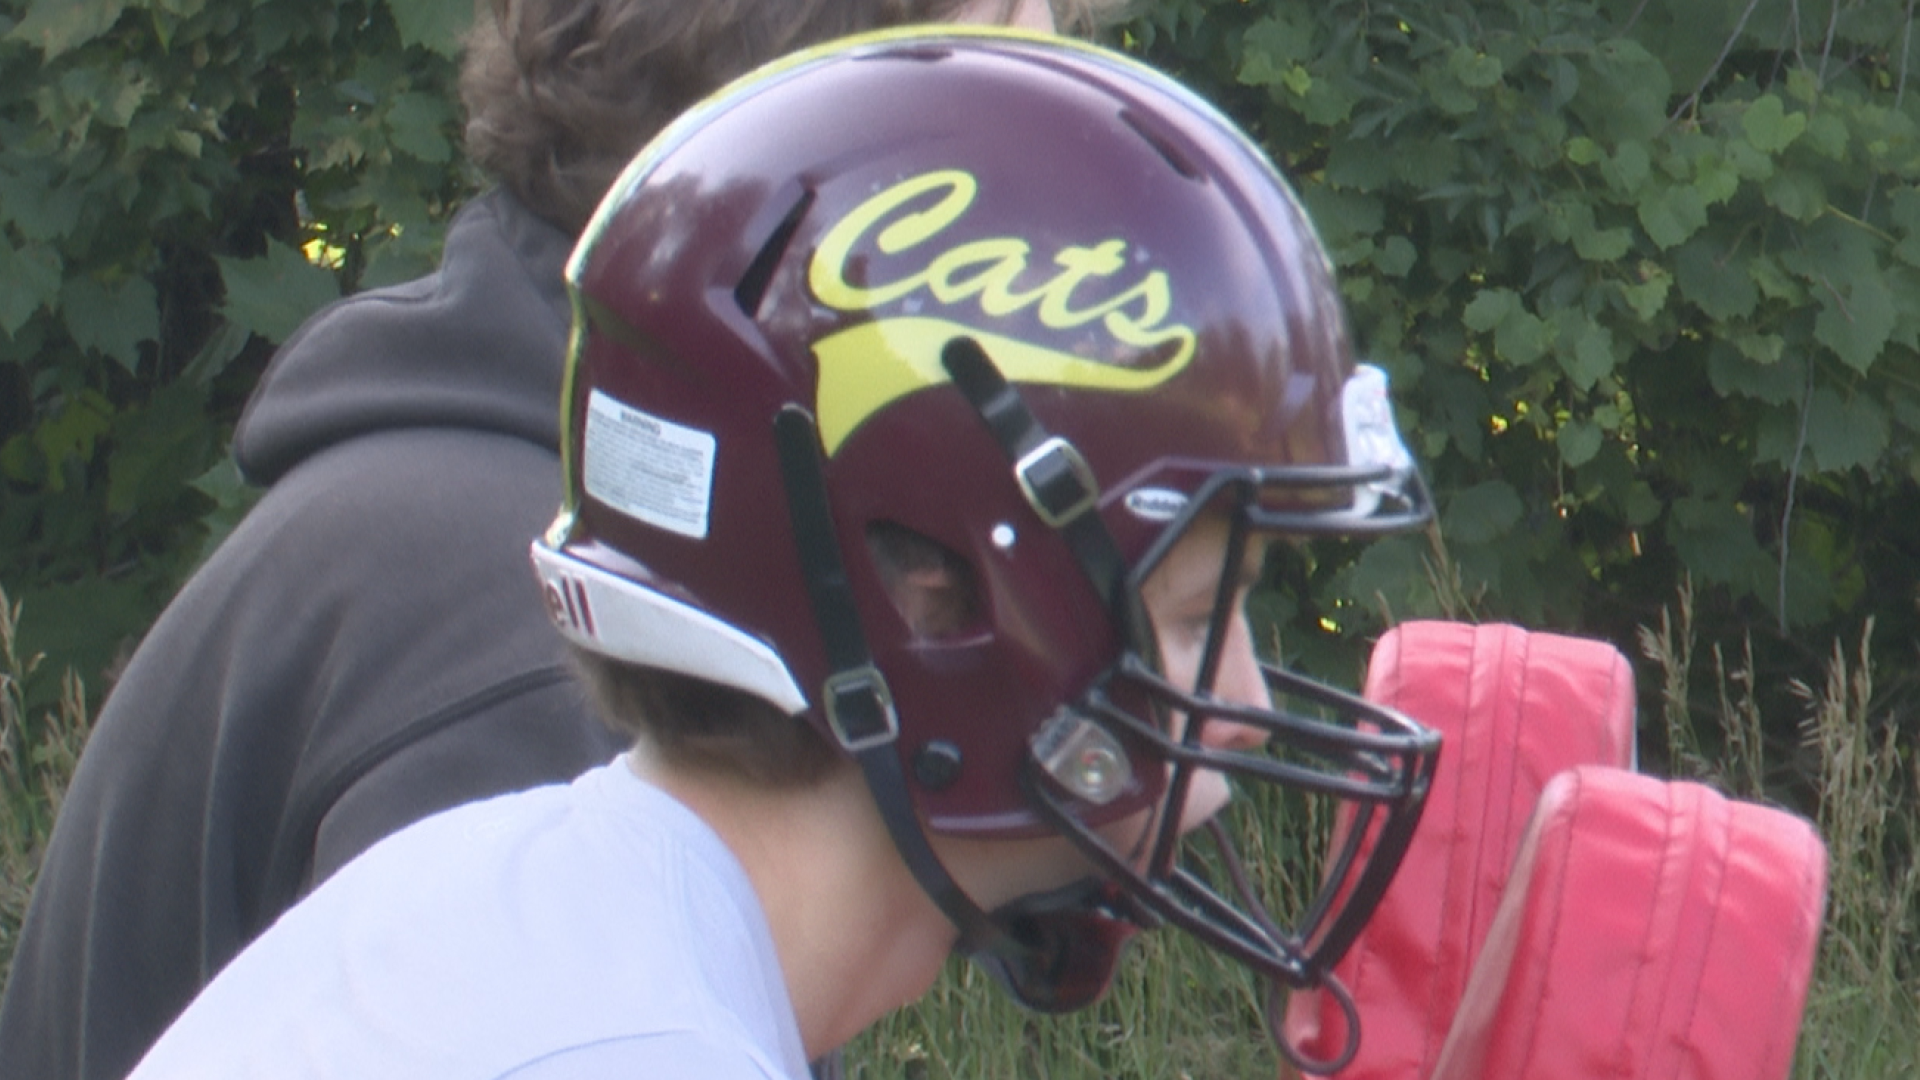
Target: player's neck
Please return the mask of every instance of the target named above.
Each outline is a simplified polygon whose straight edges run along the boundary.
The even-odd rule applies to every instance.
[[[850,766],[814,788],[777,792],[740,782],[675,773],[637,751],[630,756],[638,773],[682,802],[716,831],[745,869],[765,911],[807,1053],[814,1059],[841,1045],[888,1012],[921,996],[935,978],[956,937],[953,929],[911,877],[895,850],[859,773]]]

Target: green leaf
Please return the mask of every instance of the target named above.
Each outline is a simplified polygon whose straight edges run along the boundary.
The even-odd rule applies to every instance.
[[[62,274],[59,251],[50,245],[32,244],[23,249],[15,249],[0,231],[0,284],[0,330],[12,337],[36,311],[49,306],[59,294]]]
[[[1554,231],[1556,239],[1570,239],[1578,255],[1584,260],[1592,262],[1612,262],[1624,256],[1631,247],[1631,231],[1624,227],[1596,228],[1593,204],[1568,198],[1549,205],[1549,218],[1562,226]]]
[[[1510,289],[1500,288],[1480,290],[1462,312],[1464,324],[1471,330],[1484,333],[1500,325],[1512,311],[1520,310],[1519,296]]]
[[[1389,184],[1393,176],[1393,149],[1380,140],[1346,138],[1335,141],[1329,150],[1326,177],[1330,184],[1363,192],[1375,191]]]
[[[1425,562],[1427,543],[1424,536],[1416,534],[1386,537],[1366,545],[1354,563],[1334,586],[1336,590],[1364,608],[1375,609],[1383,604],[1395,619],[1430,618],[1440,615]]]
[[[1601,166],[1601,173],[1611,188],[1622,195],[1631,195],[1638,191],[1651,173],[1651,158],[1645,145],[1638,142],[1628,142],[1620,145],[1617,149]]]
[[[1574,385],[1583,391],[1592,389],[1600,379],[1610,374],[1616,362],[1612,332],[1583,315],[1563,330],[1561,345],[1556,354],[1563,370]]]
[[[209,384],[240,355],[250,339],[249,331],[223,319],[195,356],[181,372],[182,379],[202,384]]]
[[[1314,90],[1315,81],[1310,71],[1303,65],[1297,63],[1288,67],[1282,75],[1280,81],[1295,97],[1304,99]]]
[[[1902,186],[1891,194],[1890,205],[1892,218],[1899,227],[1900,239],[1894,250],[1895,256],[1908,265],[1920,267],[1920,189],[1912,186]]]
[[[453,147],[446,135],[446,130],[453,120],[452,108],[439,96],[415,92],[397,94],[388,110],[386,120],[393,146],[422,161],[440,165],[453,159]]]
[[[1748,272],[1763,295],[1770,300],[1782,301],[1797,306],[1806,301],[1806,290],[1803,284],[1787,272],[1778,259],[1771,255],[1761,254],[1749,260]]]
[[[1450,51],[1448,59],[1448,70],[1462,85],[1475,89],[1483,89],[1499,84],[1504,74],[1504,68],[1498,57],[1479,52],[1465,45],[1458,45]]]
[[[109,459],[108,512],[117,515],[130,514],[141,506],[166,501],[203,470],[214,445],[214,422],[205,413],[205,388],[189,381],[177,381],[159,390],[146,405],[121,414],[114,423],[113,449]]]
[[[1801,222],[1810,222],[1826,209],[1828,203],[1825,187],[1816,175],[1796,170],[1777,173],[1763,184],[1762,191],[1767,202],[1788,217]]]
[[[1806,143],[1823,156],[1833,161],[1844,161],[1855,142],[1854,138],[1845,121],[1830,110],[1814,114],[1807,122]]]
[[[136,69],[77,67],[61,76],[60,85],[70,100],[85,101],[87,113],[92,119],[114,128],[125,129],[143,102],[154,93],[154,85]]]
[[[23,654],[43,653],[95,681],[145,628],[153,613],[141,581],[124,577],[116,580],[93,576],[81,580],[26,588],[18,596],[23,612],[18,644]]]
[[[1310,124],[1325,128],[1337,127],[1346,123],[1360,99],[1350,84],[1327,77],[1314,78],[1303,68],[1295,68],[1302,78],[1298,79],[1290,71],[1287,82],[1289,86],[1301,100],[1301,114]]]
[[[1387,238],[1373,257],[1374,264],[1385,274],[1392,277],[1404,277],[1416,262],[1417,251],[1411,241],[1402,236],[1392,235]]]
[[[1706,202],[1699,191],[1691,185],[1677,185],[1650,191],[1639,200],[1637,214],[1650,239],[1663,249],[1669,249],[1683,242],[1706,223]]]
[[[1382,229],[1384,220],[1384,205],[1378,197],[1354,192],[1337,190],[1321,185],[1302,191],[1302,199],[1316,230],[1329,247],[1339,247],[1353,244],[1357,239],[1368,238]]]
[[[1741,128],[1750,144],[1765,154],[1779,154],[1805,131],[1808,119],[1804,113],[1787,113],[1780,97],[1770,93],[1762,96],[1749,105],[1741,118]]]
[[[1776,170],[1775,160],[1770,156],[1762,153],[1743,141],[1730,141],[1725,146],[1726,160],[1739,177],[1745,180],[1763,182],[1773,176]]]
[[[1868,583],[1865,567],[1849,530],[1836,531],[1826,523],[1809,515],[1797,515],[1793,523],[1793,541],[1787,565],[1787,614],[1791,623],[1802,624],[1828,617],[1836,607],[1845,610],[1856,604]]]
[[[1409,430],[1422,431],[1428,435],[1443,434],[1469,459],[1479,459],[1483,452],[1487,417],[1492,409],[1485,386],[1473,373],[1456,367],[1445,367],[1432,372],[1422,383],[1432,404],[1433,417],[1426,423],[1409,425]],[[1429,448],[1429,457],[1438,452]]]
[[[1587,261],[1606,262],[1616,261],[1627,254],[1631,247],[1631,232],[1628,228],[1616,226],[1603,229],[1595,229],[1576,234],[1574,240],[1575,252]]]
[[[0,218],[13,223],[23,239],[32,242],[65,241],[75,228],[86,197],[81,184],[61,182],[53,165],[38,161],[23,161],[16,167],[0,169]]]
[[[1815,321],[1815,337],[1855,370],[1865,374],[1884,350],[1893,330],[1897,316],[1894,299],[1883,276],[1862,274],[1854,278],[1852,286],[1843,301],[1829,292],[1824,295],[1822,309]]]
[[[1708,205],[1716,205],[1726,202],[1738,192],[1742,176],[1725,157],[1711,154],[1702,156],[1695,163],[1693,186]]]
[[[61,293],[60,303],[63,320],[73,341],[82,348],[110,357],[130,373],[138,371],[138,342],[158,339],[160,329],[156,291],[144,278],[132,277],[109,287],[88,276],[78,276],[66,282]]]
[[[1663,270],[1647,273],[1643,281],[1622,284],[1624,298],[1637,316],[1644,322],[1651,322],[1665,306],[1672,279]]]
[[[1511,363],[1522,366],[1529,365],[1546,353],[1552,344],[1553,330],[1548,322],[1526,310],[1517,303],[1503,319],[1495,332],[1495,348],[1498,355]]]
[[[1803,66],[1794,66],[1788,70],[1786,83],[1789,95],[1799,102],[1810,104],[1819,98],[1821,91],[1821,80],[1813,70]]]
[[[467,0],[386,0],[403,44],[421,46],[450,59],[460,56],[460,39],[472,22],[473,5]]]
[[[1868,396],[1858,393],[1847,399],[1831,388],[1823,386],[1816,389],[1809,404],[1806,420],[1807,447],[1819,471],[1838,473],[1857,467],[1871,470],[1888,447],[1891,433],[1887,412]]]
[[[1591,75],[1582,78],[1577,96],[1569,105],[1604,142],[1654,139],[1666,125],[1666,105],[1671,86],[1665,67],[1642,46],[1628,38],[1614,37],[1598,42],[1588,55]]]
[[[1729,500],[1685,496],[1670,503],[1671,524],[1670,537],[1686,568],[1700,582],[1726,584],[1749,593],[1765,575],[1768,560],[1754,536],[1752,527],[1745,513]]]
[[[1805,392],[1806,377],[1804,364],[1797,359],[1770,363],[1757,362],[1743,354],[1738,348],[1718,343],[1708,352],[1708,374],[1710,383],[1716,392],[1723,397],[1738,395],[1773,404],[1797,402]],[[1777,343],[1782,341],[1776,336],[1772,339]]]
[[[1758,364],[1769,365],[1778,363],[1784,354],[1785,338],[1779,334],[1755,332],[1734,334],[1731,340],[1742,356]]]
[[[1569,59],[1563,56],[1553,58],[1549,65],[1549,80],[1552,88],[1549,100],[1551,109],[1559,111],[1577,95],[1580,84],[1580,78],[1578,70]]]
[[[1657,519],[1663,508],[1663,504],[1645,480],[1634,480],[1629,484],[1624,501],[1623,512],[1628,525],[1635,527],[1645,526]]]
[[[339,284],[330,270],[312,265],[297,250],[269,240],[266,257],[243,260],[216,256],[226,290],[225,317],[270,341],[281,342],[313,312],[339,296]]]
[[[113,404],[97,392],[86,391],[66,399],[34,429],[33,441],[46,463],[46,487],[57,492],[64,488],[65,464],[70,461],[83,465],[92,462],[96,441],[110,429],[114,412]]]
[[[1759,292],[1744,258],[1735,259],[1725,248],[1725,242],[1702,235],[1674,252],[1673,262],[1676,282],[1683,296],[1693,302],[1714,319],[1723,320],[1743,318],[1751,313],[1758,304]]]
[[[1442,63],[1436,57],[1422,64],[1419,71],[1420,81],[1432,106],[1449,116],[1460,117],[1476,113],[1481,99],[1468,87],[1462,84],[1452,71],[1450,62]]]
[[[1425,192],[1460,171],[1462,158],[1460,145],[1443,133],[1422,133],[1397,141],[1392,149],[1394,166],[1397,178]]]
[[[1557,442],[1561,457],[1567,466],[1576,468],[1593,459],[1602,445],[1603,433],[1599,426],[1586,420],[1572,419],[1561,426],[1557,434]]]
[[[1484,544],[1506,534],[1521,520],[1523,505],[1516,490],[1505,481],[1491,480],[1457,491],[1447,502],[1441,520],[1444,534],[1452,541],[1473,545]]]
[[[7,35],[9,39],[23,41],[38,47],[46,58],[50,60],[75,47],[105,34],[118,21],[127,0],[33,0],[25,16]]]
[[[247,485],[231,452],[220,455],[212,466],[199,476],[190,481],[190,486],[213,501],[214,507],[201,517],[200,521],[207,534],[194,561],[196,565],[205,561],[228,537],[263,493],[262,489]]]

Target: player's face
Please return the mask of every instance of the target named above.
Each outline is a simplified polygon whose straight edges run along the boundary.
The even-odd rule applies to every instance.
[[[1164,674],[1176,685],[1191,689],[1198,677],[1227,543],[1227,523],[1213,520],[1197,523],[1163,560],[1142,588],[1142,597],[1155,628]],[[1056,889],[1092,872],[1093,866],[1065,839],[980,841],[938,836],[933,842],[972,896],[989,909],[1019,896]],[[1227,570],[1234,575],[1235,599],[1211,695],[1224,701],[1265,707],[1270,704],[1242,607],[1265,551],[1264,542],[1251,542],[1240,565]],[[1215,771],[1193,776],[1180,814],[1182,831],[1197,827],[1224,807],[1231,797],[1227,779]],[[1144,839],[1159,815],[1145,810],[1100,829],[1115,850],[1146,856]],[[1216,720],[1208,723],[1199,736],[1200,744],[1217,749],[1245,749],[1260,745],[1265,736],[1257,730]],[[1184,737],[1185,716],[1175,715],[1173,737]],[[963,866],[992,867],[977,876]]]
[[[1267,545],[1263,538],[1250,538],[1239,565],[1223,568],[1229,526],[1223,518],[1207,518],[1196,523],[1148,578],[1142,589],[1143,600],[1154,626],[1163,672],[1170,682],[1183,689],[1194,689],[1207,644],[1221,573],[1232,575],[1233,602],[1210,695],[1223,702],[1266,708],[1272,703],[1260,670],[1244,608],[1248,592],[1258,576]],[[1230,797],[1227,779],[1211,770],[1194,776],[1182,813],[1182,831],[1192,829],[1220,810]],[[1244,750],[1258,746],[1266,738],[1259,729],[1213,720],[1200,731],[1199,744],[1213,749]],[[1175,714],[1173,737],[1184,738],[1186,716]]]

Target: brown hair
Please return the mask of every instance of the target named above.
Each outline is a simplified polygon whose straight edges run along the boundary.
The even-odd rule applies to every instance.
[[[467,112],[466,141],[469,157],[544,218],[576,235],[631,156],[674,117],[733,78],[792,50],[871,28],[951,20],[969,0],[486,0],[469,35],[459,89]],[[1088,30],[1115,17],[1126,0],[1051,0],[1061,29]]]
[[[682,673],[638,666],[574,648],[575,663],[608,725],[644,741],[669,766],[685,772],[717,774],[747,780],[759,786],[796,788],[818,783],[845,759],[803,716],[789,716],[759,697]],[[964,632],[980,618],[980,600],[974,573],[965,560],[939,543],[902,526],[881,521],[868,529],[868,550],[897,610],[917,638],[938,638]]]

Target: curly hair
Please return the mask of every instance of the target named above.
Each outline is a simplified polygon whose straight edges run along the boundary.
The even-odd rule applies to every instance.
[[[480,12],[468,36],[459,90],[467,112],[466,143],[470,158],[543,218],[576,235],[632,155],[675,116],[733,78],[786,52],[862,30],[912,23],[950,21],[970,0],[490,0],[490,12]],[[1126,0],[1051,0],[1060,28],[1088,32],[1117,17]],[[1010,13],[1016,0],[1002,0]]]

